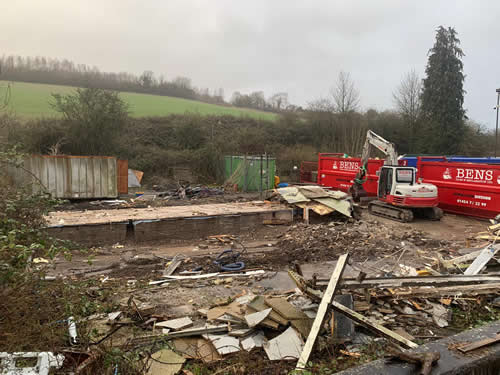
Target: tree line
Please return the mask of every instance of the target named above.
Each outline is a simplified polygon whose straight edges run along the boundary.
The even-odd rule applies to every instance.
[[[199,88],[194,86],[190,78],[181,76],[169,80],[163,75],[156,76],[152,70],[146,70],[139,76],[125,72],[114,73],[110,72],[101,72],[97,67],[84,64],[76,64],[70,60],[44,57],[26,57],[10,55],[0,57],[0,74],[3,80],[62,85],[98,88],[108,90],[132,92],[175,97],[201,101],[214,104],[225,105],[230,105],[261,110],[278,112],[286,110],[296,110],[300,108],[290,104],[287,93],[279,92],[266,99],[262,90],[245,95],[236,91],[228,102],[225,98],[224,89],[220,88],[212,90],[208,88]]]
[[[455,30],[442,28],[437,29],[435,45],[430,50],[425,76],[423,80],[413,71],[405,75],[393,94],[395,109],[380,111],[373,109],[360,111],[360,94],[350,73],[340,72],[329,94],[310,102],[304,110],[282,110],[276,121],[266,121],[242,117],[220,116],[202,116],[195,114],[174,115],[165,117],[135,119],[128,117],[127,108],[116,92],[93,88],[78,89],[75,93],[63,96],[55,95],[52,99],[53,106],[63,116],[22,122],[11,118],[3,120],[4,126],[8,128],[9,142],[23,144],[25,151],[35,153],[100,155],[115,155],[129,160],[131,167],[143,170],[149,176],[165,176],[173,165],[181,165],[192,169],[205,181],[221,180],[222,156],[266,153],[277,157],[280,173],[285,175],[303,160],[317,160],[317,152],[337,152],[359,157],[368,128],[395,143],[400,154],[410,153],[442,155],[459,154],[470,156],[490,156],[494,154],[495,141],[494,134],[468,118],[463,107],[463,66],[461,62],[462,53]],[[250,95],[254,103],[264,108],[264,94]],[[274,99],[276,108],[286,108],[286,96]]]
[[[114,73],[110,72],[101,72],[97,67],[84,64],[77,64],[66,59],[62,59],[42,57],[26,57],[10,55],[0,57],[0,72],[3,80],[62,85],[97,88],[109,90],[133,92],[175,97],[224,104],[224,93],[222,89],[212,91],[208,89],[200,89],[193,86],[190,78],[181,76],[168,80],[161,74],[158,78],[151,70],[146,70],[139,76],[125,72]]]

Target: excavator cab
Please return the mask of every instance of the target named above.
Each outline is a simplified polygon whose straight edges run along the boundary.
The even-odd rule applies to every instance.
[[[407,222],[412,220],[414,212],[428,218],[437,220],[441,218],[442,214],[441,210],[437,208],[438,200],[437,186],[430,184],[416,182],[416,169],[411,167],[389,166],[383,166],[378,172],[379,177],[378,186],[378,200],[370,202],[369,207],[370,212],[379,216],[385,216],[397,220]]]
[[[387,195],[391,193],[393,182],[392,184],[393,174],[393,170],[392,168],[382,167],[379,174],[378,193],[378,197],[384,199]]]
[[[404,222],[411,222],[415,213],[434,220],[439,220],[443,214],[438,207],[438,195],[437,186],[427,183],[416,182],[416,168],[398,166],[398,159],[395,145],[368,129],[363,148],[360,167],[349,190],[355,202],[360,202],[361,198],[367,195],[363,187],[367,174],[367,165],[371,146],[386,155],[385,165],[377,173],[379,177],[377,195],[377,200],[371,201],[368,205],[369,212],[373,214]]]

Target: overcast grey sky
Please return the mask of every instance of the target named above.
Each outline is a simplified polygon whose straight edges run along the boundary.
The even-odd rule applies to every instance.
[[[428,51],[434,42],[435,28],[440,25],[456,27],[465,54],[464,63],[466,97],[465,104],[469,117],[490,127],[494,127],[496,96],[495,89],[500,86],[500,53],[498,37],[500,33],[500,0],[443,1],[433,0],[406,1],[396,0],[295,1],[291,0],[50,0],[0,0],[0,53],[66,58],[75,62],[98,66],[102,71],[125,71],[138,74],[147,69],[170,78],[180,75],[191,77],[197,87],[224,88],[227,99],[236,90],[243,92],[263,90],[267,96],[278,91],[288,91],[291,102],[302,105],[328,93],[340,70],[350,72],[360,92],[362,108],[386,109],[393,106],[392,93],[405,72],[414,69],[423,77]]]

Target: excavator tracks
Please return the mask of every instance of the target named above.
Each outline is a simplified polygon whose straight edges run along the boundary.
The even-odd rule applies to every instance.
[[[390,205],[383,202],[377,201],[373,201],[369,203],[368,208],[369,212],[374,215],[383,217],[402,222],[404,223],[413,221],[414,216],[412,210]]]

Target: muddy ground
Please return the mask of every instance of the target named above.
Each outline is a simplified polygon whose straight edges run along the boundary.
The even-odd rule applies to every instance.
[[[220,252],[232,248],[241,254],[238,260],[244,262],[247,269],[262,269],[270,272],[261,280],[236,281],[222,285],[214,285],[209,282],[198,282],[195,288],[191,285],[184,287],[169,287],[153,292],[144,292],[144,300],[154,299],[156,303],[163,303],[165,311],[175,315],[181,312],[191,313],[200,307],[212,304],[215,300],[248,291],[259,293],[271,290],[276,293],[292,289],[296,286],[286,274],[286,270],[300,264],[306,277],[310,278],[314,274],[321,278],[329,278],[337,257],[350,252],[351,264],[345,275],[355,276],[360,269],[371,275],[390,274],[398,271],[400,263],[418,269],[432,264],[438,254],[445,258],[460,256],[460,249],[472,246],[468,238],[475,233],[484,230],[488,222],[477,219],[446,214],[440,222],[417,220],[412,223],[401,223],[373,216],[364,211],[361,221],[346,220],[336,216],[319,224],[306,225],[299,222],[289,225],[265,225],[249,233],[238,234],[222,233],[219,239],[198,239],[177,243],[154,242],[137,244],[130,242],[95,248],[84,254],[74,254],[70,261],[63,258],[57,259],[55,269],[50,270],[50,276],[118,281],[124,284],[161,279],[162,274],[171,259],[180,253],[184,259],[177,272],[198,269],[204,273],[220,271],[213,261]],[[198,204],[198,200],[191,202]]]
[[[485,230],[489,223],[483,220],[447,214],[438,222],[418,219],[412,223],[401,223],[373,216],[363,210],[361,220],[357,221],[334,215],[327,218],[314,217],[309,225],[298,221],[290,225],[264,225],[248,233],[222,233],[218,236],[174,243],[155,242],[145,243],[126,242],[89,249],[86,254],[75,253],[70,260],[59,257],[48,275],[75,280],[93,280],[92,292],[99,293],[108,290],[113,296],[110,305],[114,309],[120,308],[132,296],[137,303],[154,306],[154,315],[166,319],[189,316],[196,322],[203,321],[198,310],[219,306],[243,295],[276,295],[293,297],[296,285],[286,272],[299,266],[306,279],[317,278],[329,279],[338,257],[346,253],[350,253],[350,261],[344,272],[343,277],[357,277],[361,271],[371,276],[410,275],[412,270],[436,266],[439,258],[448,259],[465,254],[473,247],[484,246],[484,242],[473,240],[474,234]],[[452,334],[472,326],[475,320],[493,319],[491,310],[480,310],[487,315],[477,315],[468,306],[482,306],[489,303],[488,299],[459,300],[453,301],[453,317],[449,316],[449,325],[445,327],[435,326],[431,311],[436,301],[414,298],[411,302],[379,296],[371,301],[359,291],[353,291],[354,308],[373,319],[383,320],[389,329],[399,329],[418,344]],[[383,356],[386,341],[374,336],[369,344],[331,345],[326,335],[310,358],[317,364],[313,373],[327,374]],[[226,357],[224,361],[209,365],[195,361],[184,367],[197,374],[228,373],[282,374],[293,369],[294,361],[276,363],[267,361],[265,353],[260,349],[249,353],[244,352]],[[245,278],[228,276],[217,279],[177,281],[160,285],[149,285],[150,281],[159,280],[175,255],[183,259],[175,274],[196,270],[206,273],[221,271],[214,261],[221,252],[229,249],[241,254],[237,260],[245,263],[245,270],[265,270],[263,274]],[[148,204],[196,204],[256,199],[253,195],[232,196],[170,201]],[[339,351],[361,350],[355,357],[342,355]],[[357,327],[357,339],[367,337],[362,328]],[[76,204],[73,208],[81,209],[89,202]],[[322,366],[326,366],[327,372],[316,371]],[[363,310],[363,305],[368,305],[368,310]]]

